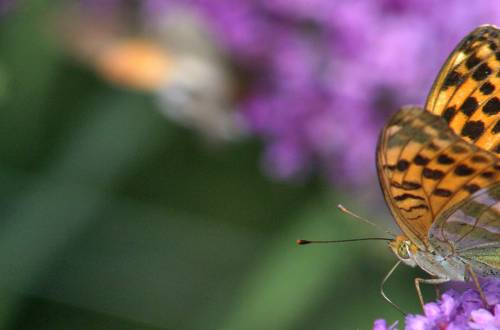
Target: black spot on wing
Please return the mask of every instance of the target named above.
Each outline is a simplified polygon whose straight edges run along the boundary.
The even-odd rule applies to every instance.
[[[480,58],[478,58],[475,54],[471,54],[473,55],[470,55],[465,64],[468,69],[471,69],[477,65],[481,62]]]
[[[424,200],[426,200],[423,197],[416,195],[408,193],[403,193],[405,194],[398,195],[393,198],[397,201],[402,201],[407,199]]]
[[[465,190],[471,194],[472,194],[479,190],[481,188],[476,184],[471,183],[471,184],[464,185],[463,188]]]
[[[439,155],[437,160],[438,162],[439,163],[445,165],[453,164],[455,161],[455,159],[450,157],[445,154],[440,154],[442,155]]]
[[[474,169],[467,166],[468,165],[460,164],[455,168],[454,173],[458,176],[468,176],[474,173],[475,171]]]
[[[487,63],[483,63],[478,67],[476,69],[472,75],[472,78],[477,81],[480,81],[485,79],[492,73],[492,69],[489,67]]]
[[[470,138],[473,140],[475,140],[483,134],[484,130],[484,123],[481,121],[468,121],[463,127],[461,133],[462,136],[465,136]]]
[[[449,124],[453,118],[456,114],[456,107],[454,106],[450,107],[449,107],[443,112],[442,116]]]
[[[487,102],[482,109],[484,113],[491,116],[492,115],[496,115],[500,110],[500,100],[497,98],[499,97],[494,97]]]
[[[442,89],[444,90],[451,86],[456,86],[460,84],[463,80],[463,76],[459,73],[455,71],[451,71],[446,77],[443,83]]]
[[[464,102],[460,108],[460,112],[461,111],[466,115],[470,117],[477,109],[478,107],[478,103],[475,97],[468,97]]]
[[[402,183],[394,182],[390,182],[391,186],[404,190],[408,191],[420,189],[421,187],[420,183],[408,181],[403,181]]]
[[[413,162],[417,165],[424,166],[428,164],[430,160],[430,159],[419,154],[417,154],[414,159]]]
[[[441,170],[434,169],[424,168],[423,172],[423,176],[426,178],[434,180],[438,180],[442,178],[444,176],[444,172],[440,171]]]
[[[498,120],[495,125],[493,129],[492,128],[492,133],[494,134],[498,134],[496,133],[500,132],[500,120]]]
[[[401,172],[403,172],[407,170],[409,166],[410,163],[406,160],[402,159],[401,160],[400,159],[396,165],[397,170]]]
[[[488,95],[492,93],[495,89],[495,86],[489,82],[485,82],[480,88],[481,93],[484,95]]]
[[[493,177],[495,175],[494,172],[490,171],[488,171],[481,173],[481,175],[480,176],[484,178],[489,179]]]
[[[434,195],[442,197],[450,197],[452,195],[452,191],[451,191],[447,189],[438,188],[433,191],[433,193]]]
[[[489,161],[490,160],[486,157],[481,155],[475,155],[470,158],[471,162],[476,163],[488,163]]]

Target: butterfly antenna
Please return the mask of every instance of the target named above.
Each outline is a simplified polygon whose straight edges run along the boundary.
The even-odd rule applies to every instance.
[[[393,239],[388,238],[375,237],[371,238],[358,238],[354,239],[334,240],[306,240],[300,239],[295,242],[299,245],[304,245],[314,243],[341,243],[346,242],[365,241],[382,240],[386,241],[390,241]]]
[[[352,217],[357,219],[374,227],[378,229],[383,231],[393,237],[396,237],[397,235],[388,230],[381,227],[375,223],[356,214],[344,207],[343,205],[339,204],[338,203],[337,207],[339,210],[351,216]]]

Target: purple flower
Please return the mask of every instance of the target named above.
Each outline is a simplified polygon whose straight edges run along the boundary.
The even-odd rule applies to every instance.
[[[149,0],[150,8],[167,10],[173,6],[182,5],[200,13],[212,28],[215,35],[233,62],[249,74],[247,96],[239,101],[239,106],[253,132],[264,140],[267,146],[264,163],[272,174],[281,178],[294,177],[318,168],[335,184],[343,181],[360,183],[375,173],[365,164],[374,164],[374,152],[377,135],[388,114],[407,103],[422,103],[439,68],[456,43],[477,25],[498,22],[500,14],[493,1],[485,1],[473,7],[467,1],[433,2],[426,0],[377,0],[338,1],[324,0],[221,1],[194,0],[190,2]]]
[[[460,293],[452,289],[443,294],[438,301],[427,303],[424,307],[423,314],[416,314],[408,315],[405,319],[405,330],[430,330],[434,329],[445,330],[478,329],[485,330],[496,330],[500,329],[500,280],[494,279],[489,279],[482,284],[482,288],[485,294],[489,306],[484,306],[477,291],[472,288]],[[384,320],[375,320],[373,329],[388,329]]]
[[[388,326],[386,321],[382,319],[381,319],[374,321],[374,325],[373,330],[392,330],[396,329],[397,325],[397,321],[393,324],[390,326]]]
[[[491,330],[500,329],[500,305],[495,305],[493,313],[487,310],[483,309],[476,310],[471,312],[471,320],[468,325],[473,329],[478,329]]]

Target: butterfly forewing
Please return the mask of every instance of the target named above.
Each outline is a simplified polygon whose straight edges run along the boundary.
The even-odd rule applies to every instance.
[[[406,107],[392,117],[381,134],[377,154],[377,163],[380,182],[387,202],[398,224],[409,239],[422,249],[428,248],[428,234],[431,226],[437,215],[481,189],[491,185],[498,179],[497,162],[497,158],[493,153],[483,150],[464,140],[450,129],[447,122],[441,117],[416,107]]]
[[[500,114],[500,32],[496,27],[489,25],[484,25],[471,32],[457,47],[452,53],[444,65],[435,82],[428,97],[425,109],[444,118],[454,132],[468,142],[473,143],[483,149],[492,151],[500,154],[500,124],[499,120]]]

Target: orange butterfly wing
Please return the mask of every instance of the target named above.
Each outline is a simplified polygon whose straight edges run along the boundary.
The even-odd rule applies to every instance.
[[[439,214],[477,191],[498,181],[500,169],[500,163],[494,154],[465,141],[452,130],[444,119],[431,113],[416,107],[405,107],[393,116],[382,132],[377,150],[377,165],[379,178],[386,200],[397,223],[408,238],[421,249],[429,249],[428,236],[430,227]]]
[[[475,192],[498,182],[500,167],[496,153],[500,153],[500,95],[500,30],[493,25],[485,25],[477,28],[461,41],[445,63],[432,87],[425,106],[426,111],[413,107],[406,107],[393,116],[382,132],[377,150],[377,165],[379,178],[386,200],[396,221],[408,238],[422,249],[429,247],[428,235],[431,225],[440,214],[467,198]]]
[[[467,141],[475,144],[481,148],[500,154],[500,124],[499,120],[500,112],[500,30],[492,25],[484,25],[477,28],[461,41],[449,57],[440,72],[431,90],[426,103],[425,109],[446,119],[454,132]]]

